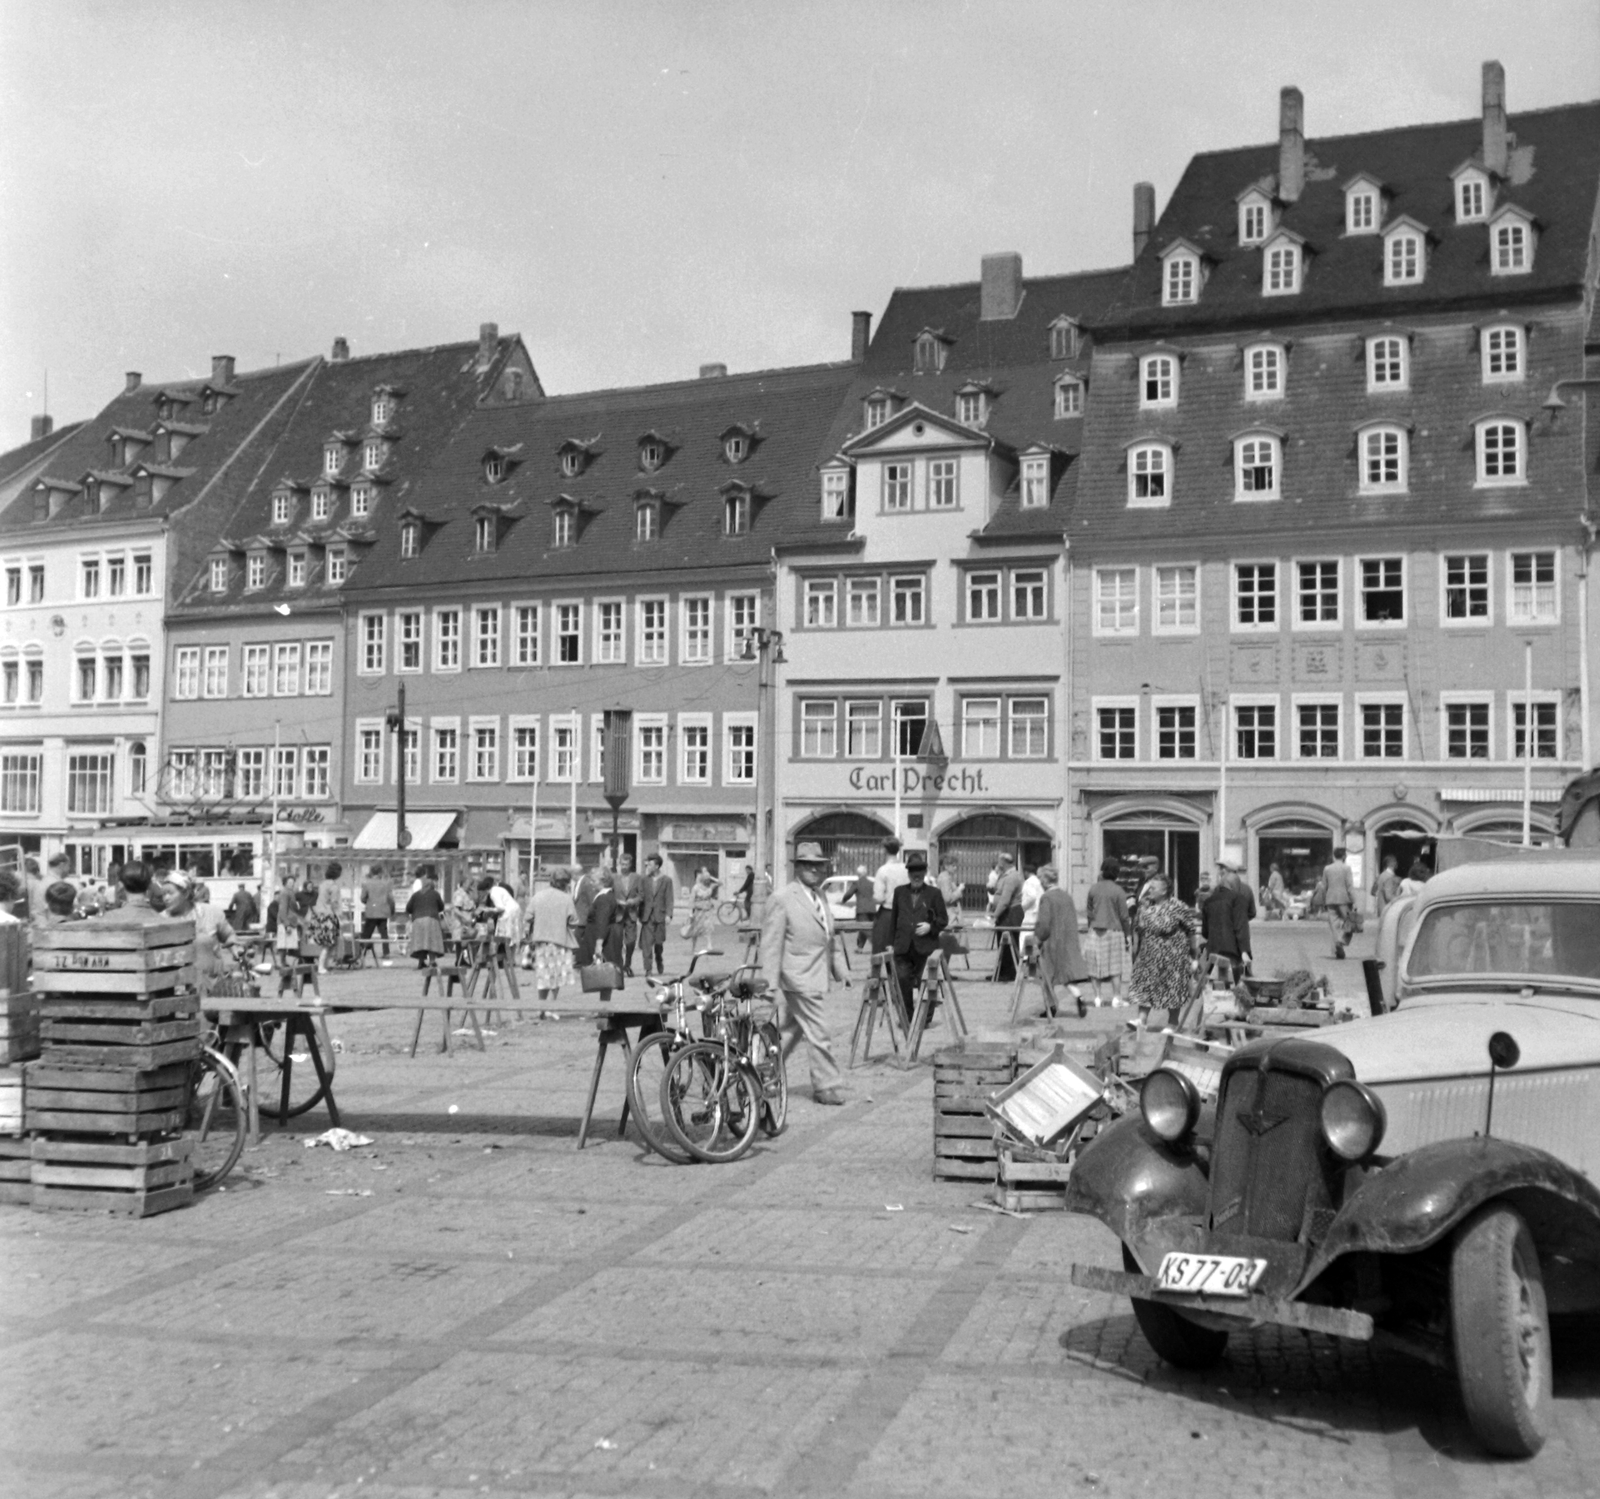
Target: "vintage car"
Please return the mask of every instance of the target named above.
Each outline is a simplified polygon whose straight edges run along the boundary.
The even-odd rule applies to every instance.
[[[1228,1058],[1211,1105],[1179,1071],[1159,1068],[1143,1084],[1139,1107],[1102,1132],[1079,1156],[1068,1186],[1068,1208],[1100,1218],[1122,1241],[1125,1272],[1075,1264],[1074,1284],[1128,1295],[1148,1343],[1168,1363],[1199,1368],[1221,1359],[1230,1332],[1272,1322],[1350,1338],[1384,1340],[1455,1371],[1472,1429],[1493,1454],[1526,1457],[1543,1445],[1550,1419],[1551,1373],[1548,1314],[1600,1307],[1600,934],[1600,853],[1563,851],[1463,867],[1434,877],[1404,914],[1391,1013],[1288,1038],[1251,1041]]]

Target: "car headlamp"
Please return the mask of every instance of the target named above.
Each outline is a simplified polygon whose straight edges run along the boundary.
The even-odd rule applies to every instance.
[[[1366,1160],[1376,1152],[1383,1138],[1386,1126],[1386,1113],[1383,1103],[1370,1088],[1351,1080],[1341,1080],[1331,1085],[1324,1094],[1321,1105],[1321,1125],[1324,1136],[1333,1152],[1342,1159],[1354,1163]]]
[[[1158,1068],[1146,1078],[1140,1092],[1140,1107],[1145,1122],[1158,1137],[1169,1143],[1177,1143],[1192,1131],[1199,1117],[1201,1102],[1198,1091],[1190,1079],[1178,1072],[1165,1068]]]

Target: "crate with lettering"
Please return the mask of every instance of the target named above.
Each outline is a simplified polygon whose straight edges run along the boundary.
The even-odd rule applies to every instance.
[[[188,1139],[151,1140],[128,1144],[107,1140],[36,1138],[31,1142],[30,1199],[34,1209],[92,1211],[143,1217],[189,1204],[193,1198],[193,1163]]]
[[[937,1179],[995,1181],[998,1155],[991,1122],[984,1109],[990,1095],[1008,1086],[1016,1077],[1017,1047],[1003,1043],[970,1043],[940,1051],[934,1058],[933,1176]]]
[[[185,1122],[192,1063],[182,1061],[151,1069],[69,1066],[48,1056],[25,1066],[25,1121],[28,1131],[137,1137],[180,1130]]]

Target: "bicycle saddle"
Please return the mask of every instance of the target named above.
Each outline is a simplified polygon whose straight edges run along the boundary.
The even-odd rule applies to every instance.
[[[752,998],[764,993],[769,987],[768,981],[763,977],[757,977],[741,979],[731,986],[730,992],[740,999]]]

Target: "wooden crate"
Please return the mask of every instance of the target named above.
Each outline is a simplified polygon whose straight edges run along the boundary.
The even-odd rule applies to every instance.
[[[24,1137],[0,1137],[0,1204],[30,1206],[32,1198],[31,1172],[32,1158],[32,1142]]]
[[[0,1067],[29,1060],[38,1055],[40,1050],[40,1016],[37,996],[27,992],[0,991]]]
[[[997,1155],[992,1128],[983,1106],[991,1094],[1007,1086],[1016,1077],[1016,1050],[1013,1046],[988,1044],[949,1048],[937,1053],[934,1060],[933,1174],[936,1179],[994,1181]]]
[[[31,1164],[31,1204],[38,1210],[100,1211],[142,1217],[185,1205],[193,1199],[193,1165],[187,1139],[126,1144],[103,1141],[69,1141],[35,1138]]]
[[[30,1131],[111,1136],[156,1134],[181,1129],[186,1116],[189,1067],[185,1062],[154,1069],[106,1068],[64,1066],[53,1055],[30,1064],[26,1070],[25,1123]]]
[[[1011,1211],[1064,1211],[1066,1186],[1072,1166],[1062,1155],[1006,1141],[998,1145],[997,1182],[993,1196],[997,1204]]]
[[[24,1127],[24,1070],[20,1065],[0,1067],[0,1138],[22,1134]]]

